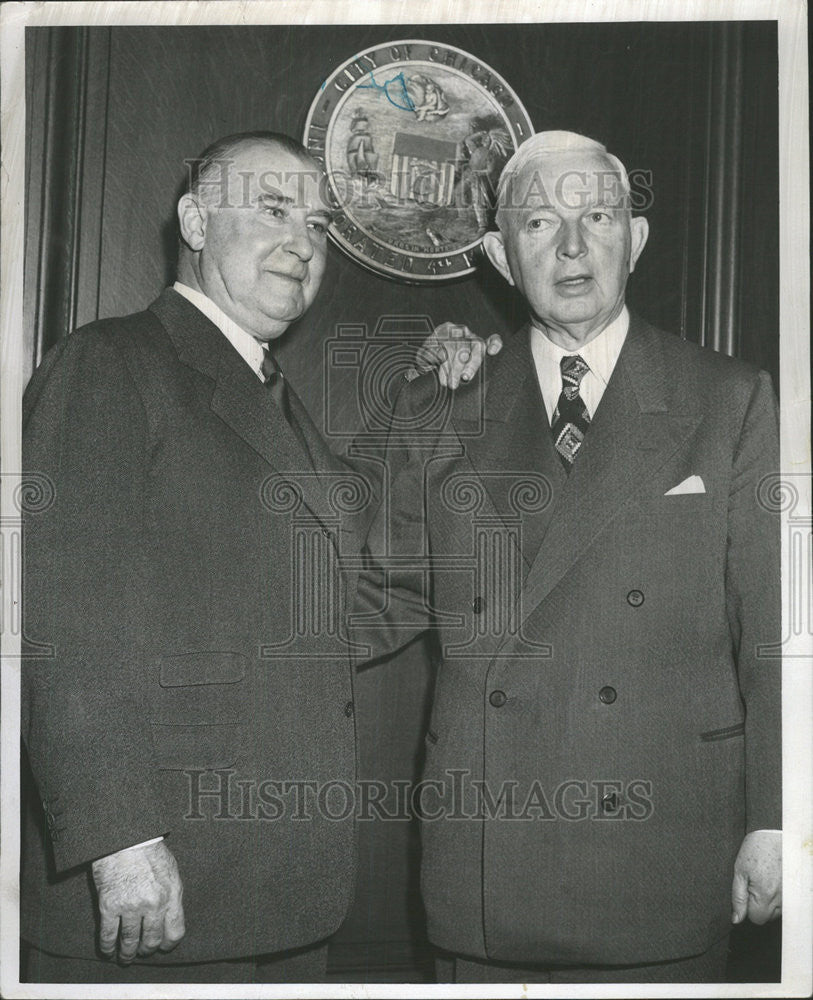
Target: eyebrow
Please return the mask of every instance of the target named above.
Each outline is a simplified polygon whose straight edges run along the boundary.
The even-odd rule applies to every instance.
[[[294,199],[288,196],[284,196],[280,194],[266,193],[261,193],[258,197],[258,202],[263,203],[269,202],[267,203],[279,204],[288,206],[294,204]]]
[[[610,212],[623,211],[624,207],[622,204],[613,204],[603,200],[594,204],[588,206],[584,206],[583,210],[584,214],[588,214],[598,211],[604,210]],[[528,216],[541,212],[558,215],[559,210],[556,206],[546,204],[520,209],[519,213]],[[509,213],[518,211],[515,209],[503,207],[498,210]]]
[[[269,203],[275,205],[283,205],[288,207],[296,204],[296,199],[279,194],[265,192],[258,195],[258,203],[263,204]],[[333,219],[333,212],[326,208],[316,208],[309,211],[309,215],[316,215],[324,217],[330,223]]]

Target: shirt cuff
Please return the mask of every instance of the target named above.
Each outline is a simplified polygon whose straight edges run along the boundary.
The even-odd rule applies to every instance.
[[[159,836],[148,840],[131,846],[120,851],[114,853],[121,853],[139,848],[145,847],[161,841],[165,838],[163,836]]]

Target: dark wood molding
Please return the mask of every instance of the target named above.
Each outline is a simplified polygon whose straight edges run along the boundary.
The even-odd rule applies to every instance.
[[[28,28],[26,39],[27,160],[28,168],[24,294],[27,342],[26,356],[33,370],[49,347],[75,327],[98,317],[98,308],[107,116],[107,100],[110,57],[110,29]]]
[[[738,292],[741,267],[741,234],[743,91],[743,26],[739,23],[712,25],[707,94],[707,113],[708,129],[706,153],[704,285],[702,296],[704,314],[701,326],[704,344],[727,355],[737,355],[739,346]]]

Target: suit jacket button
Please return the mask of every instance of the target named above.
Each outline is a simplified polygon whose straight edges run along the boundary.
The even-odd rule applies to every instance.
[[[474,599],[472,606],[473,614],[479,615],[483,612],[484,602],[482,597],[479,596]]]
[[[56,826],[56,820],[52,812],[50,810],[46,812],[45,818],[48,830],[52,842],[58,842],[60,830]]]
[[[617,811],[619,802],[617,793],[613,792],[604,796],[601,801],[602,812],[606,814]]]
[[[490,704],[495,707],[499,708],[504,706],[507,700],[506,694],[501,690],[493,690],[489,697]]]
[[[611,704],[617,699],[617,692],[612,686],[603,686],[599,692],[599,697],[602,703],[607,704]]]
[[[344,714],[349,718],[353,716],[354,710],[354,705],[353,701],[348,701],[344,708]]]
[[[635,589],[627,593],[627,602],[633,607],[640,607],[644,602],[644,595],[642,591]]]

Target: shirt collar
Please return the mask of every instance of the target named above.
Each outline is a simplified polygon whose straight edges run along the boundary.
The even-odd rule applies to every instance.
[[[256,374],[262,379],[261,367],[264,354],[263,345],[236,323],[210,298],[203,293],[177,280],[172,287],[215,324]]]
[[[562,357],[578,354],[588,365],[591,371],[605,387],[608,383],[629,330],[629,313],[625,304],[620,313],[600,334],[576,351],[565,350],[553,342],[541,329],[532,324],[532,337],[535,342],[536,348],[543,363],[553,365],[558,372]]]

